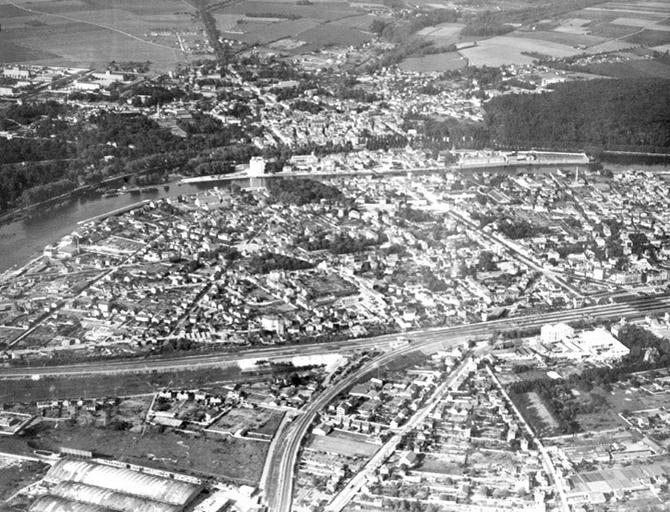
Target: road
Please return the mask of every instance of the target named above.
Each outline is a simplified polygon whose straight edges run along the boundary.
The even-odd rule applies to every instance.
[[[331,501],[326,508],[326,512],[341,512],[369,478],[397,449],[404,435],[419,426],[435,408],[449,390],[457,388],[467,374],[469,365],[473,361],[470,355],[448,377],[446,381],[439,385],[433,392],[424,405],[413,414],[406,424],[387,441],[368,462]]]
[[[431,204],[430,208],[444,213],[461,224],[467,226],[478,234],[484,240],[497,245],[504,247],[511,256],[524,265],[536,271],[541,273],[548,279],[575,296],[582,298],[585,297],[577,287],[568,283],[554,272],[545,268],[533,258],[524,253],[517,244],[502,237],[494,233],[489,233],[474,222],[457,211],[454,211],[452,207],[443,203],[438,195],[423,189],[423,195]]]
[[[0,367],[0,378],[33,378],[37,376],[78,376],[129,373],[144,373],[213,367],[235,364],[240,361],[256,360],[286,360],[292,357],[367,350],[379,347],[388,348],[390,342],[396,339],[397,333],[372,338],[356,339],[328,343],[296,345],[284,345],[261,348],[252,348],[234,352],[201,354],[155,359],[129,359],[105,361],[96,361],[63,365],[32,367]],[[662,314],[670,309],[670,294],[652,297],[640,297],[625,303],[591,306],[542,314],[536,314],[450,327],[428,329],[402,333],[412,338],[414,347],[421,347],[435,342],[436,336],[445,339],[460,336],[485,336],[497,331],[538,327],[548,323],[576,321],[591,318],[600,319],[641,318],[649,314]]]
[[[665,296],[658,305],[640,300],[634,305],[599,306],[511,320],[476,324],[455,328],[440,329],[414,334],[410,345],[385,353],[324,390],[316,399],[307,405],[299,416],[282,433],[283,439],[278,439],[276,447],[268,464],[272,469],[268,485],[265,490],[266,502],[272,512],[290,512],[292,504],[295,466],[302,442],[319,411],[326,407],[335,397],[376,368],[419,348],[435,348],[458,344],[473,336],[487,334],[505,325],[516,328],[539,326],[549,322],[565,321],[583,318],[587,315],[603,319],[620,316],[622,311],[636,311],[644,316],[646,307],[651,311],[666,311],[670,304]],[[329,510],[339,510],[351,493],[346,493],[329,505]]]
[[[284,431],[284,439],[278,441],[277,448],[273,453],[273,459],[269,464],[272,469],[269,481],[273,484],[266,490],[266,502],[272,512],[290,512],[293,494],[293,479],[295,466],[302,441],[318,412],[324,408],[339,394],[360,380],[367,374],[401,356],[409,353],[417,349],[416,344],[410,344],[377,357],[322,391],[313,401],[309,403]],[[429,337],[422,341],[422,346],[427,347],[431,345],[455,345],[463,342],[465,337],[453,337],[445,341],[445,335],[432,333]]]

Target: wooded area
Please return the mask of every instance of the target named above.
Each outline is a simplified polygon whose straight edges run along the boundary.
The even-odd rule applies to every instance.
[[[601,79],[560,84],[552,92],[541,94],[526,94],[498,96],[486,104],[486,123],[491,143],[498,146],[519,149],[532,147],[571,150],[579,149],[666,152],[670,147],[670,80],[654,79],[635,79],[617,80]]]

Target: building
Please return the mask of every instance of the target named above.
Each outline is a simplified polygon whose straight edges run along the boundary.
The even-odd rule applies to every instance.
[[[266,163],[264,158],[256,156],[250,159],[249,164],[249,176],[263,176],[265,173],[265,167]]]
[[[541,327],[541,340],[546,343],[555,343],[565,339],[574,335],[574,329],[565,323],[558,323],[554,325],[548,324]]]
[[[3,76],[8,78],[19,79],[24,79],[22,80],[30,79],[30,71],[27,69],[23,69],[16,67],[12,68],[5,68],[3,71]]]
[[[628,354],[630,350],[613,336],[611,333],[603,328],[599,328],[592,331],[587,331],[580,334],[579,339],[583,348],[587,351],[600,358],[606,360],[620,359]]]
[[[56,463],[45,476],[45,481],[54,484],[48,495],[40,498],[29,508],[30,512],[52,512],[62,510],[78,512],[95,512],[108,509],[124,512],[182,512],[200,493],[203,487],[193,483],[121,467],[82,460],[65,459]]]
[[[16,95],[18,93],[17,92],[14,87],[10,86],[0,86],[0,96],[12,97]]]

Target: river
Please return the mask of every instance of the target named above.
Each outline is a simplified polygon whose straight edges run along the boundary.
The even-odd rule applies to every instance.
[[[0,225],[0,273],[14,266],[27,263],[32,257],[41,252],[45,246],[76,230],[79,222],[125,207],[146,199],[157,199],[191,194],[217,186],[227,186],[221,182],[208,183],[184,184],[171,183],[167,191],[161,184],[156,191],[132,195],[128,193],[113,197],[96,196],[74,199],[33,214],[28,218]]]

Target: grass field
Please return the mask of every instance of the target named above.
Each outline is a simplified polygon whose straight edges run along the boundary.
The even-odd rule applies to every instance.
[[[222,35],[230,39],[234,39],[245,42],[249,44],[265,44],[288,37],[294,36],[299,33],[310,29],[319,25],[322,22],[312,19],[284,20],[275,22],[269,21],[265,21],[255,18],[245,18],[243,22],[237,24],[234,30],[238,30],[243,32],[242,34],[226,32],[222,32]]]
[[[651,77],[670,79],[670,62],[665,62],[660,59],[655,59],[651,60],[632,60],[625,62],[616,63],[596,64],[588,67],[588,71],[591,73],[618,78]]]
[[[347,3],[327,2],[323,2],[316,5],[298,5],[294,2],[292,3],[248,0],[243,2],[223,5],[218,8],[213,6],[212,10],[214,13],[241,14],[263,15],[268,14],[280,14],[286,16],[296,16],[302,18],[312,18],[326,21],[330,21],[361,14],[361,11],[351,8]]]
[[[99,7],[104,9],[113,8],[126,10],[139,16],[157,14],[161,14],[179,12],[195,12],[195,9],[188,3],[181,0],[144,0],[140,1],[134,0],[81,0],[82,3],[89,7]],[[60,1],[57,3],[64,3]]]
[[[249,44],[268,45],[279,40],[296,41],[295,47],[300,47],[299,40],[308,44],[301,49],[313,50],[331,45],[344,46],[362,44],[372,39],[373,35],[367,31],[371,23],[378,17],[367,14],[344,3],[332,2],[320,2],[316,5],[301,5],[291,2],[274,2],[250,0],[234,4],[224,4],[219,7],[213,6],[211,10],[217,22],[217,26],[224,37]],[[297,19],[287,19],[287,17],[297,17]]]
[[[645,29],[640,32],[625,38],[630,43],[639,44],[647,46],[657,46],[670,43],[670,31],[652,30]]]
[[[0,501],[6,500],[19,489],[23,488],[30,483],[35,482],[45,474],[49,466],[40,462],[18,461],[14,459],[4,457],[0,457]]]
[[[107,428],[78,427],[61,424],[57,427],[53,424],[42,423],[32,428],[21,438],[0,438],[0,451],[31,454],[34,449],[43,449],[57,451],[62,446],[91,450],[98,454],[129,462],[171,471],[192,472],[254,485],[259,480],[269,444],[255,441],[247,441],[235,438],[203,437],[195,437],[169,432],[160,433],[147,431],[144,435]]]
[[[454,52],[448,53],[436,54],[419,57],[413,57],[406,59],[400,63],[400,68],[406,71],[420,72],[445,71],[455,69],[461,69],[467,65],[467,60],[458,53]]]
[[[4,21],[8,18],[16,17],[20,17],[25,15],[25,11],[22,10],[13,5],[3,4],[0,7],[0,19]]]
[[[236,367],[188,371],[145,374],[132,374],[128,375],[58,378],[49,377],[43,378],[38,381],[28,380],[4,380],[0,382],[0,403],[25,403],[43,400],[73,398],[89,398],[128,395],[150,393],[168,386],[177,387],[202,387],[206,384],[213,382],[235,379],[240,377],[241,371]]]
[[[357,46],[362,44],[372,39],[373,35],[369,33],[365,33],[337,22],[331,22],[310,29],[300,33],[295,38],[310,43],[319,44],[325,46],[331,45],[346,46],[352,45]]]
[[[362,15],[351,16],[337,20],[341,24],[351,28],[356,28],[364,31],[368,31],[372,23],[376,20],[390,21],[390,18],[384,18],[386,17],[377,16],[369,14],[360,14]]]
[[[632,34],[638,31],[640,28],[621,25],[617,25],[606,22],[601,23],[596,23],[590,27],[590,31],[591,35],[608,39],[621,38]]]
[[[220,418],[211,428],[218,431],[234,433],[241,429],[268,435],[273,436],[281,421],[282,414],[268,409],[246,409],[241,408],[234,409]]]
[[[418,32],[419,35],[433,39],[450,38],[457,36],[464,27],[464,24],[454,23],[444,23],[439,25],[427,27]]]
[[[308,449],[330,453],[334,453],[342,456],[357,457],[355,456],[370,457],[379,449],[378,445],[360,440],[355,434],[349,434],[342,432],[336,432],[327,436],[314,436],[313,440]]]
[[[573,34],[557,31],[518,31],[509,35],[532,40],[537,40],[569,46],[583,45],[588,47],[603,43],[607,41],[607,38],[590,35]]]

